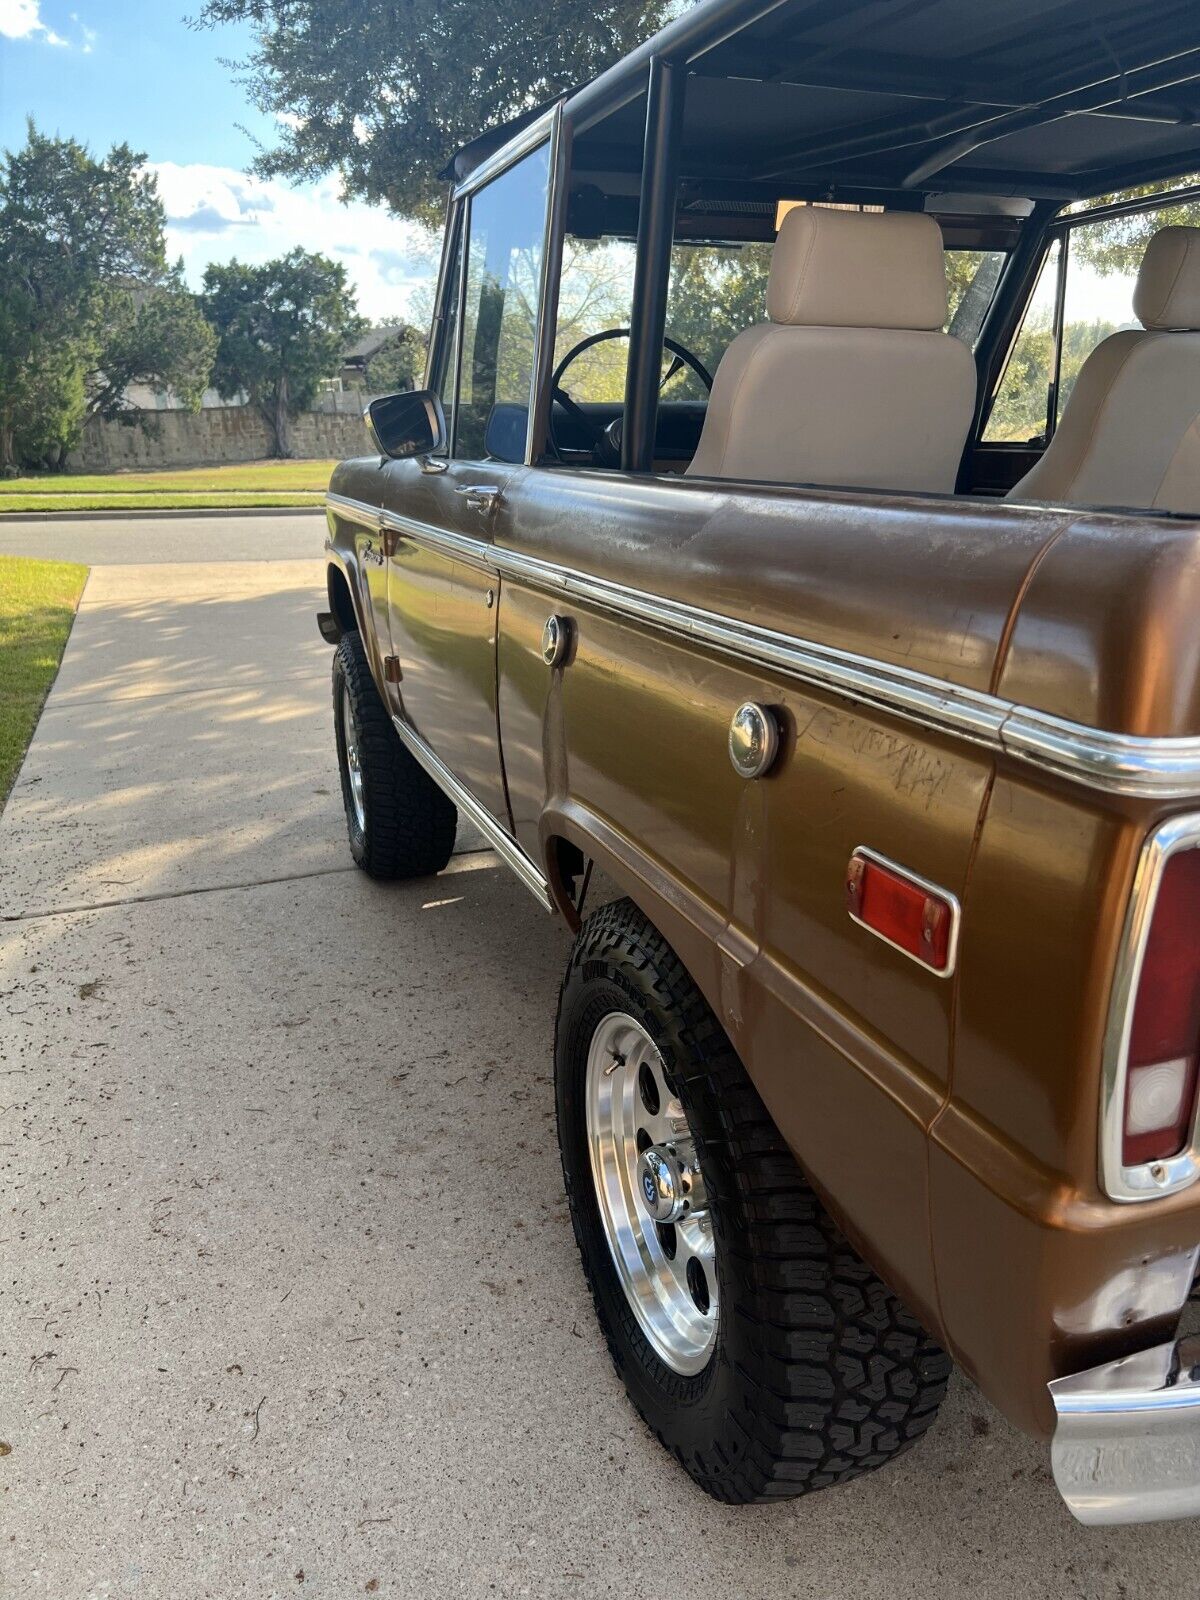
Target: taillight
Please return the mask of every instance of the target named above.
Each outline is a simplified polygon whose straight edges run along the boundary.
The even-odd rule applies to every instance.
[[[1194,1149],[1198,1081],[1200,1077],[1200,818],[1190,818],[1159,830],[1147,847],[1136,883],[1114,1006],[1119,1008],[1116,1059],[1108,1062],[1109,1104],[1107,1109],[1104,1156],[1107,1192],[1120,1199],[1147,1198],[1185,1185],[1200,1175],[1200,1153]]]
[[[1189,1139],[1194,1118],[1198,1053],[1200,1049],[1200,849],[1192,849],[1167,859],[1161,878],[1138,983],[1130,1034],[1123,1148],[1123,1161],[1128,1166],[1177,1155]]]

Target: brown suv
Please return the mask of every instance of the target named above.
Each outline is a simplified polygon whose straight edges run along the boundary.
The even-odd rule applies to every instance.
[[[576,1234],[603,1331],[634,1403],[670,1452],[713,1495],[737,1502],[799,1494],[881,1466],[922,1434],[938,1410],[952,1358],[1017,1425],[1051,1439],[1055,1480],[1076,1516],[1095,1523],[1200,1512],[1200,1342],[1177,1337],[1200,1245],[1200,188],[1180,184],[1200,163],[1200,17],[1193,1],[1066,0],[1049,8],[962,0],[705,0],[594,82],[468,147],[456,158],[425,387],[370,406],[375,455],[339,465],[329,489],[328,577],[336,733],[353,858],[378,878],[438,872],[467,817],[545,908],[579,931],[561,993],[555,1049],[560,1149]],[[593,865],[625,896],[583,916]]]

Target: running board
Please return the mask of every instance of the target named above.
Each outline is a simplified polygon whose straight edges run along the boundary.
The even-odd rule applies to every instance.
[[[519,844],[445,765],[432,749],[405,720],[393,715],[392,720],[398,735],[408,750],[431,778],[480,831],[489,844],[545,909],[553,913],[557,909],[551,897],[547,880]]]

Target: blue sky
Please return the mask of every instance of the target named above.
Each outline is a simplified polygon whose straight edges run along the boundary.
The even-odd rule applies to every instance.
[[[248,178],[245,172],[255,153],[254,140],[271,141],[275,122],[254,109],[225,60],[245,56],[253,40],[247,27],[195,30],[186,20],[202,7],[196,0],[0,0],[0,146],[12,148],[22,143],[29,114],[43,130],[73,136],[98,152],[121,140],[146,153],[168,211],[168,245],[173,255],[182,255],[189,280],[196,287],[210,260],[264,260],[300,244],[342,259],[358,292],[361,309],[375,320],[408,313],[413,293],[432,273],[429,243],[419,230],[371,207],[342,204],[337,177],[300,185]]]

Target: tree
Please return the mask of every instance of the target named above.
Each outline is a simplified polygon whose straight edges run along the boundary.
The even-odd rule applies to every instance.
[[[281,119],[278,144],[259,153],[258,173],[308,179],[336,170],[349,194],[389,206],[397,213],[433,221],[440,212],[443,192],[437,178],[457,148],[482,133],[580,84],[627,53],[657,28],[673,8],[670,0],[561,0],[537,13],[521,0],[493,0],[485,12],[475,0],[241,0],[206,0],[199,20],[206,25],[248,21],[257,31],[257,48],[243,65],[244,83],[258,108]]]
[[[86,414],[129,422],[140,421],[140,414],[129,399],[128,390],[136,383],[171,392],[188,410],[198,410],[211,372],[217,344],[215,332],[205,320],[197,300],[184,284],[178,265],[165,274],[162,283],[148,290],[122,285],[109,288],[102,298],[101,325],[87,378]]]
[[[164,214],[153,177],[141,171],[144,158],[122,143],[98,161],[77,141],[42,135],[31,122],[24,147],[5,154],[0,173],[0,470],[11,471],[17,461],[61,461],[90,412],[128,411],[123,388],[133,380],[164,381],[197,403],[207,377],[212,347],[177,268],[169,266],[165,257]]]
[[[210,265],[205,271],[203,307],[219,338],[212,380],[226,400],[245,392],[272,434],[274,455],[291,456],[289,418],[312,403],[321,381],[337,372],[344,347],[365,329],[343,266],[324,256],[297,248],[284,257],[256,266],[237,262]]]

